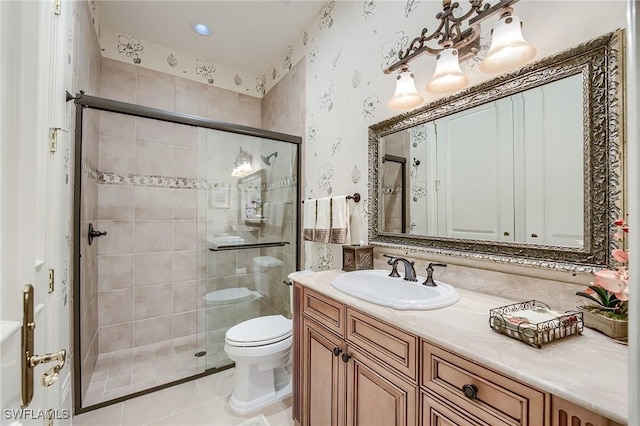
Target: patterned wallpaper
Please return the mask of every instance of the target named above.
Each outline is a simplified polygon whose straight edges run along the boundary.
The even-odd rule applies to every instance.
[[[429,0],[356,1],[328,1],[307,27],[284,51],[278,63],[268,66],[263,76],[249,76],[227,68],[211,59],[199,59],[125,35],[102,30],[101,41],[104,56],[128,62],[259,97],[269,91],[300,59],[306,60],[306,122],[303,187],[304,198],[359,193],[364,196],[360,204],[350,203],[352,210],[352,242],[367,241],[367,132],[369,126],[398,114],[385,107],[394,90],[395,77],[382,72],[425,26],[432,30],[437,24],[436,15],[441,9],[441,2]],[[539,59],[594,37],[625,26],[626,3],[622,0],[581,2],[563,1],[524,0],[515,5],[515,13],[522,19],[524,36],[537,47]],[[341,246],[306,242],[304,267],[317,270],[341,267]],[[461,65],[472,84],[491,79],[493,75],[481,74],[478,65],[489,45],[490,25],[483,25],[481,42],[482,50],[479,56]],[[428,103],[436,98],[423,90],[434,69],[435,59],[426,55],[410,64],[416,76],[416,85]],[[412,198],[422,198],[424,186],[413,188]],[[468,9],[467,2],[460,2],[464,10]]]
[[[265,63],[265,73],[261,75],[254,75],[228,67],[212,58],[198,58],[186,53],[150,42],[134,35],[117,32],[100,26],[99,7],[96,0],[88,0],[96,33],[98,34],[103,56],[108,58],[138,65],[147,68],[245,94],[261,98],[279,82],[303,56],[305,52],[303,48],[306,44],[307,40],[301,37],[296,40],[297,44],[289,45],[284,53],[278,65],[267,68]]]
[[[330,1],[292,44],[286,55],[292,58],[304,57],[307,62],[306,91],[306,123],[303,192],[304,198],[359,193],[363,195],[361,203],[350,202],[352,217],[351,242],[367,241],[367,190],[368,126],[398,114],[385,106],[395,90],[395,77],[382,72],[424,27],[434,28],[437,23],[435,16],[441,9],[441,1],[412,0],[394,1],[365,0],[361,1]],[[538,48],[538,59],[625,25],[626,4],[622,1],[604,1],[580,2],[580,17],[597,17],[600,25],[592,25],[592,20],[564,19],[575,14],[576,2],[552,2],[523,0],[515,6],[516,14],[524,21],[524,36]],[[305,242],[304,265],[307,269],[324,270],[342,267],[342,248],[338,245]],[[425,55],[412,64],[417,86],[427,102],[435,100],[435,96],[427,94],[423,89],[434,70],[435,59]],[[480,73],[478,66],[484,51],[488,50],[490,26],[483,26],[481,42],[483,50],[479,56],[461,65],[473,85],[494,76]],[[424,187],[419,185],[412,189],[411,200],[423,201]],[[284,61],[272,68],[274,73],[286,68]],[[421,173],[420,169],[411,166],[411,173]],[[549,36],[548,28],[554,28],[553,37]],[[460,2],[464,9],[468,9],[467,2]],[[418,141],[422,135],[413,135]],[[553,7],[553,14],[547,13]]]

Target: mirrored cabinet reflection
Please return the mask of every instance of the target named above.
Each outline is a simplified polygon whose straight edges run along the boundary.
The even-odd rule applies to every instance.
[[[576,75],[382,137],[383,154],[383,213],[385,231],[431,236],[579,247],[583,247],[583,191],[582,152],[583,148],[582,75]]]

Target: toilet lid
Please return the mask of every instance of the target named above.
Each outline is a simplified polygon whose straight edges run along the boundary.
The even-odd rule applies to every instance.
[[[206,302],[213,304],[227,304],[236,302],[240,302],[252,299],[254,297],[255,293],[244,287],[237,288],[230,288],[218,290],[206,293],[203,297]]]
[[[272,315],[254,318],[243,322],[234,326],[227,331],[226,336],[227,343],[234,344],[238,346],[260,346],[281,341],[292,335],[292,321],[281,315]]]

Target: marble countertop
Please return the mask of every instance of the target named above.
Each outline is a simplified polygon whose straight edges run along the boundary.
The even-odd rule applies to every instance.
[[[489,325],[489,313],[490,309],[525,300],[516,301],[466,290],[459,289],[460,301],[451,306],[437,310],[409,311],[398,310],[369,303],[340,292],[330,285],[331,279],[343,272],[338,269],[294,277],[295,281],[309,288],[414,334],[440,346],[518,380],[600,414],[614,421],[626,424],[628,415],[628,347],[585,327],[583,334],[569,337],[548,344],[539,349],[518,340],[492,330]]]

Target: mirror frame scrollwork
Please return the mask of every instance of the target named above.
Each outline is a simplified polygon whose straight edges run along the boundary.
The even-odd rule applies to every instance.
[[[554,269],[591,272],[598,268],[612,266],[611,250],[619,245],[614,238],[616,228],[613,222],[620,217],[624,206],[623,194],[624,98],[623,74],[624,30],[617,30],[531,64],[508,74],[503,75],[419,108],[370,126],[368,139],[369,155],[368,163],[369,177],[369,213],[368,234],[370,244],[397,248]],[[583,75],[584,143],[584,244],[583,248],[537,245],[525,243],[488,241],[412,235],[382,231],[382,181],[381,176],[383,153],[379,148],[382,137],[461,111],[577,74]]]

